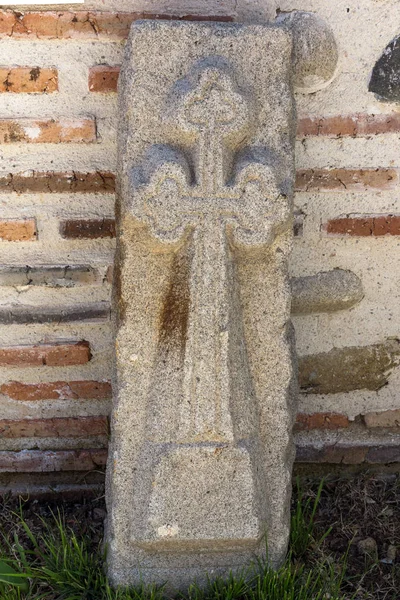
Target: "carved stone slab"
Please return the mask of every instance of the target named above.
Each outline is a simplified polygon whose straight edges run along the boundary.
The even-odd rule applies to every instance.
[[[255,556],[263,555],[268,543],[268,557],[275,566],[283,560],[288,540],[290,487],[293,452],[291,435],[295,394],[290,317],[290,291],[286,264],[292,240],[293,110],[290,84],[291,34],[284,27],[150,21],[135,23],[131,32],[120,82],[119,183],[119,228],[115,394],[107,485],[108,520],[107,531],[109,577],[117,585],[167,581],[180,589],[195,579],[204,582],[206,570],[212,577],[248,565]]]

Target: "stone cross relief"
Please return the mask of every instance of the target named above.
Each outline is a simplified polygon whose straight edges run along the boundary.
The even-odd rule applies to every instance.
[[[179,403],[175,436],[175,443],[233,442],[235,429],[232,419],[231,400],[239,379],[249,380],[243,351],[234,368],[244,371],[232,380],[230,358],[232,344],[232,304],[236,286],[231,248],[244,247],[252,251],[270,245],[278,234],[291,226],[290,203],[278,188],[272,169],[263,158],[245,148],[251,139],[254,123],[251,105],[246,96],[237,87],[231,72],[212,64],[212,58],[205,67],[194,67],[196,84],[174,96],[173,109],[169,116],[167,128],[172,125],[190,146],[183,151],[173,145],[156,145],[151,148],[143,164],[131,171],[132,199],[130,209],[133,216],[149,225],[152,235],[164,244],[189,244],[188,292],[189,304],[183,363],[183,397]],[[243,344],[236,334],[236,343]]]
[[[293,84],[305,89],[323,61],[323,83],[333,75],[326,62],[333,36],[315,15],[290,13],[289,21],[267,24],[166,21],[136,21],[131,29],[119,82],[119,226],[115,300],[118,317],[115,339],[114,402],[106,487],[108,516],[106,528],[108,574],[113,585],[168,584],[170,590],[185,590],[195,580],[203,586],[207,579],[249,566],[255,557],[266,557],[274,568],[283,563],[289,538],[291,473],[294,456],[292,429],[296,408],[296,384],[293,331],[290,320],[290,292],[288,262],[293,237],[292,224],[295,125]]]

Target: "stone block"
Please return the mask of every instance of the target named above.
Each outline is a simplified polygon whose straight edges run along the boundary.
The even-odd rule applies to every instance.
[[[364,293],[361,281],[355,274],[350,271],[339,269],[335,269],[327,272],[320,272],[314,275],[302,277],[292,278],[291,282],[292,294],[292,314],[300,315],[303,314],[310,314],[316,312],[332,312],[350,308],[362,300]]]
[[[169,588],[184,589],[189,583],[248,567],[255,558],[267,556],[274,568],[284,560],[288,541],[291,470],[294,454],[291,432],[296,412],[296,384],[290,316],[290,287],[287,264],[293,236],[294,118],[291,78],[291,31],[279,26],[150,21],[133,24],[119,81],[120,113],[119,146],[117,304],[115,399],[107,480],[108,519],[106,537],[108,548],[108,575],[114,585],[168,582]]]

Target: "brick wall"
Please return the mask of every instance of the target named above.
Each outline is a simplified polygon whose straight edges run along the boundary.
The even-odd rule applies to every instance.
[[[0,67],[0,139],[2,160],[0,167],[0,407],[0,489],[22,490],[26,482],[38,489],[50,483],[65,493],[86,484],[95,485],[102,481],[108,437],[107,422],[111,402],[110,369],[112,355],[110,304],[115,230],[114,209],[116,121],[116,90],[124,43],[132,20],[139,18],[162,18],[240,20],[246,14],[254,20],[274,3],[194,0],[183,2],[152,2],[135,0],[118,3],[118,13],[110,0],[98,5],[95,0],[73,9],[3,9],[0,13],[1,62]],[[397,0],[354,2],[314,0],[281,0],[279,10],[314,10],[332,25],[340,47],[340,73],[329,87],[315,94],[297,96],[298,111],[295,246],[291,264],[294,294],[294,320],[300,364],[301,397],[296,432],[299,463],[383,465],[400,461],[400,376],[399,363],[400,311],[398,275],[400,266],[400,117],[396,106],[380,102],[368,90],[369,75],[387,43],[399,32],[400,10]],[[357,293],[348,294],[339,273],[357,279]]]

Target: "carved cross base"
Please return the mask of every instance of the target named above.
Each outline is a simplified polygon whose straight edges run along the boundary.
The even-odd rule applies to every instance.
[[[291,433],[295,401],[287,260],[292,240],[293,113],[290,83],[291,35],[280,27],[185,23],[141,22],[133,26],[121,78],[119,274],[115,390],[111,445],[107,476],[108,531],[108,574],[116,586],[167,581],[171,587],[183,588],[191,582],[247,566],[256,557],[264,556],[268,544],[268,558],[275,567],[283,560],[288,540],[290,487],[293,453]]]

